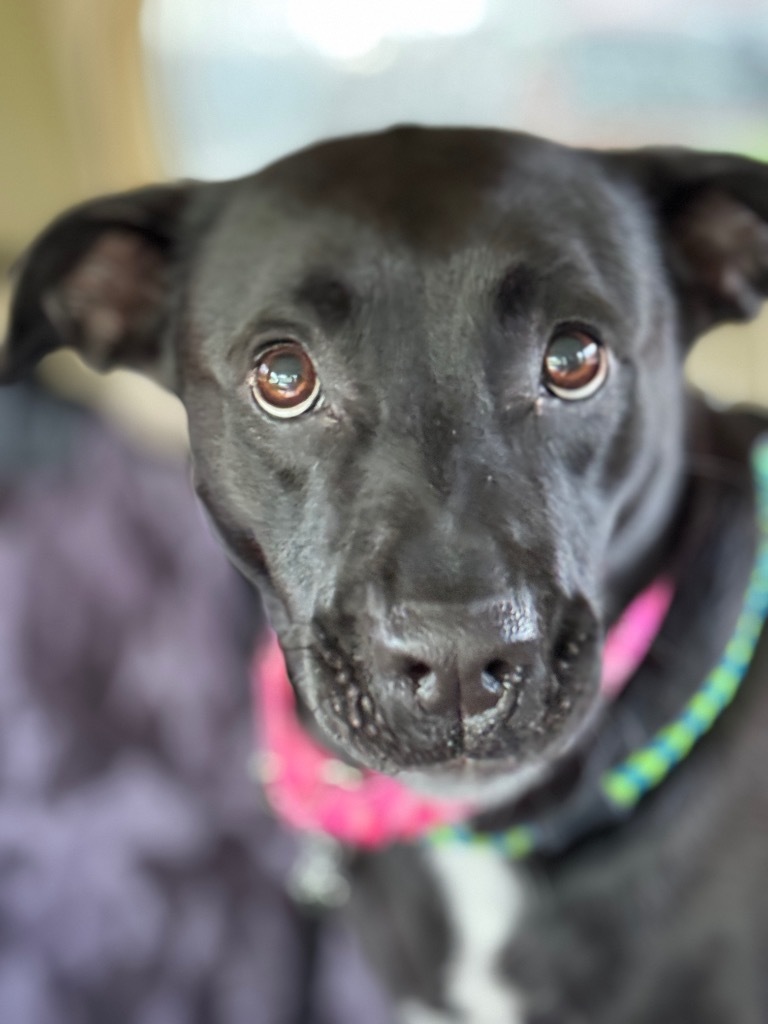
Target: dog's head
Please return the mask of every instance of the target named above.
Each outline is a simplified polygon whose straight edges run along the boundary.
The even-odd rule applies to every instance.
[[[572,150],[526,136],[491,131],[402,129],[318,145],[238,182],[160,187],[97,201],[63,216],[33,246],[19,275],[13,307],[6,373],[13,376],[59,345],[72,345],[99,368],[122,364],[144,369],[176,390],[187,407],[197,488],[233,559],[264,591],[303,708],[327,743],[357,763],[418,780],[448,780],[458,793],[466,780],[517,784],[576,741],[597,705],[601,644],[608,621],[655,566],[680,499],[684,435],[681,365],[690,339],[718,320],[750,317],[768,291],[768,168],[746,159],[670,150],[606,153]]]

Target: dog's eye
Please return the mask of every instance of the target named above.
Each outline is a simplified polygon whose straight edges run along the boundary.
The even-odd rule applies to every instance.
[[[543,370],[544,384],[550,392],[561,399],[576,400],[587,398],[596,392],[605,381],[608,369],[608,359],[606,350],[597,340],[582,331],[572,329],[555,336],[550,343],[545,356]]]
[[[256,402],[270,415],[281,418],[289,418],[298,416],[312,408],[318,401],[320,394],[320,382],[311,359],[299,343],[291,340],[282,340],[269,344],[258,353],[254,367],[248,378],[249,387]]]

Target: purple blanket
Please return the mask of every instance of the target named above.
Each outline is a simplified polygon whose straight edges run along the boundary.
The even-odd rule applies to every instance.
[[[28,388],[0,393],[0,1021],[30,1024],[386,1024],[391,1016],[342,919],[324,919],[308,973],[308,923],[285,894],[285,875],[294,854],[293,841],[267,814],[247,770],[252,724],[246,671],[261,618],[257,603],[214,543],[192,494],[186,469],[139,455],[97,423]]]

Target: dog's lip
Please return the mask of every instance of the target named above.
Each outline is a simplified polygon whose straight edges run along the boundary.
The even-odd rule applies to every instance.
[[[510,800],[541,783],[567,753],[584,740],[604,703],[599,696],[597,663],[591,666],[595,671],[579,672],[566,682],[553,668],[550,674],[554,691],[561,691],[566,702],[546,702],[546,707],[532,710],[516,725],[504,722],[501,731],[483,729],[484,722],[471,722],[462,739],[457,736],[457,722],[426,743],[425,734],[414,725],[413,734],[405,735],[382,713],[372,720],[370,711],[356,727],[345,714],[350,700],[358,708],[364,695],[370,694],[370,680],[358,679],[352,665],[331,666],[314,647],[304,646],[305,660],[288,668],[296,692],[329,692],[327,701],[306,700],[310,718],[304,725],[332,755],[361,769],[391,776],[415,791],[434,798],[471,802],[480,810]],[[343,687],[338,677],[343,670]],[[425,731],[430,719],[425,718]]]
[[[578,749],[593,732],[606,704],[599,695],[589,706],[574,728],[552,738],[552,743],[534,759],[521,762],[513,755],[495,758],[462,755],[437,763],[398,770],[396,776],[400,782],[419,793],[439,799],[461,800],[472,803],[478,810],[491,808],[517,799],[545,780],[562,760]]]
[[[439,764],[404,770],[397,774],[398,781],[418,793],[440,800],[454,800],[465,801],[478,807],[489,806],[513,799],[521,795],[544,777],[549,767],[543,762],[519,766],[511,772],[507,761],[504,769],[501,762],[463,757]]]

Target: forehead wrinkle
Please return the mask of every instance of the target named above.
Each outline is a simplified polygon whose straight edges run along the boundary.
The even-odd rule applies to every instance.
[[[320,268],[309,271],[292,291],[292,298],[296,304],[314,314],[327,326],[340,326],[350,319],[358,302],[358,297],[348,283],[328,269]]]
[[[569,239],[568,251],[558,255],[539,275],[539,297],[544,304],[560,317],[595,317],[612,331],[619,330],[626,314],[626,304],[622,302],[617,308],[614,287],[609,280],[614,265],[612,260],[610,267],[605,266],[603,255],[595,250],[583,236]]]
[[[502,323],[512,317],[527,313],[536,301],[540,289],[541,275],[529,264],[522,261],[509,267],[495,286],[494,305],[497,316]]]

